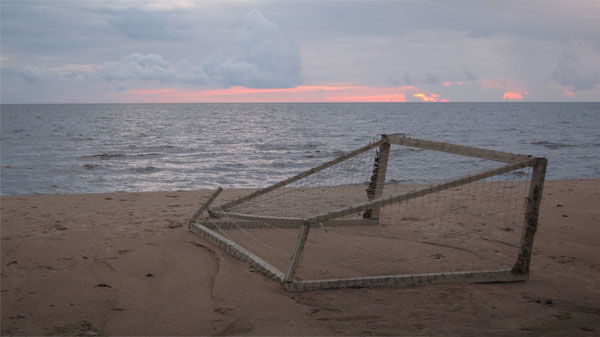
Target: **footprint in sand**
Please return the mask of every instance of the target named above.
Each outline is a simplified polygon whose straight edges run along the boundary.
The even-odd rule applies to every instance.
[[[113,287],[105,283],[100,283],[96,285],[95,284],[94,288],[111,288]]]

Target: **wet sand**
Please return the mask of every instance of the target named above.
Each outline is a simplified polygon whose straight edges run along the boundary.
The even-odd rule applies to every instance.
[[[242,262],[236,260],[187,230],[187,220],[212,191],[13,196],[1,196],[1,331],[3,335],[401,335],[449,335],[594,336],[600,333],[600,179],[547,181],[542,204],[540,223],[535,243],[530,281],[516,283],[436,285],[389,289],[349,289],[291,293]],[[243,190],[226,190],[219,199],[230,200],[249,191]]]

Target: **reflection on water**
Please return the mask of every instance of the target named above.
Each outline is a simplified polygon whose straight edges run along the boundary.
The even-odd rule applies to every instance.
[[[1,194],[72,193],[193,189],[224,187],[258,187],[267,185],[333,158],[369,142],[382,133],[401,133],[414,137],[547,157],[551,160],[547,176],[551,179],[587,177],[600,177],[600,103],[452,103],[448,104],[392,103],[354,104],[317,103],[313,104],[101,104],[79,105],[1,105]],[[390,179],[406,179],[395,175],[392,170]],[[416,172],[412,179],[428,172]],[[442,164],[432,159],[432,165]],[[410,151],[399,155],[410,156]]]

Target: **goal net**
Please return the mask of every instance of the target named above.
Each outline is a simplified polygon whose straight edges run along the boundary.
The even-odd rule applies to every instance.
[[[229,202],[218,202],[219,189],[192,217],[189,228],[235,257],[248,262],[259,271],[283,284],[288,290],[305,290],[344,287],[367,287],[411,285],[424,283],[521,281],[527,279],[547,159],[410,138],[394,134],[384,135],[363,147],[292,177]]]

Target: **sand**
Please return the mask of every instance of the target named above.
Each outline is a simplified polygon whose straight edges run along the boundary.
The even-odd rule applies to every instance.
[[[351,289],[291,293],[242,262],[236,260],[187,230],[187,220],[212,191],[13,196],[1,196],[1,335],[362,335],[401,335],[600,336],[600,179],[546,181],[539,230],[535,240],[530,281],[515,283],[432,285],[405,288]],[[220,198],[230,200],[248,191],[226,189]]]

